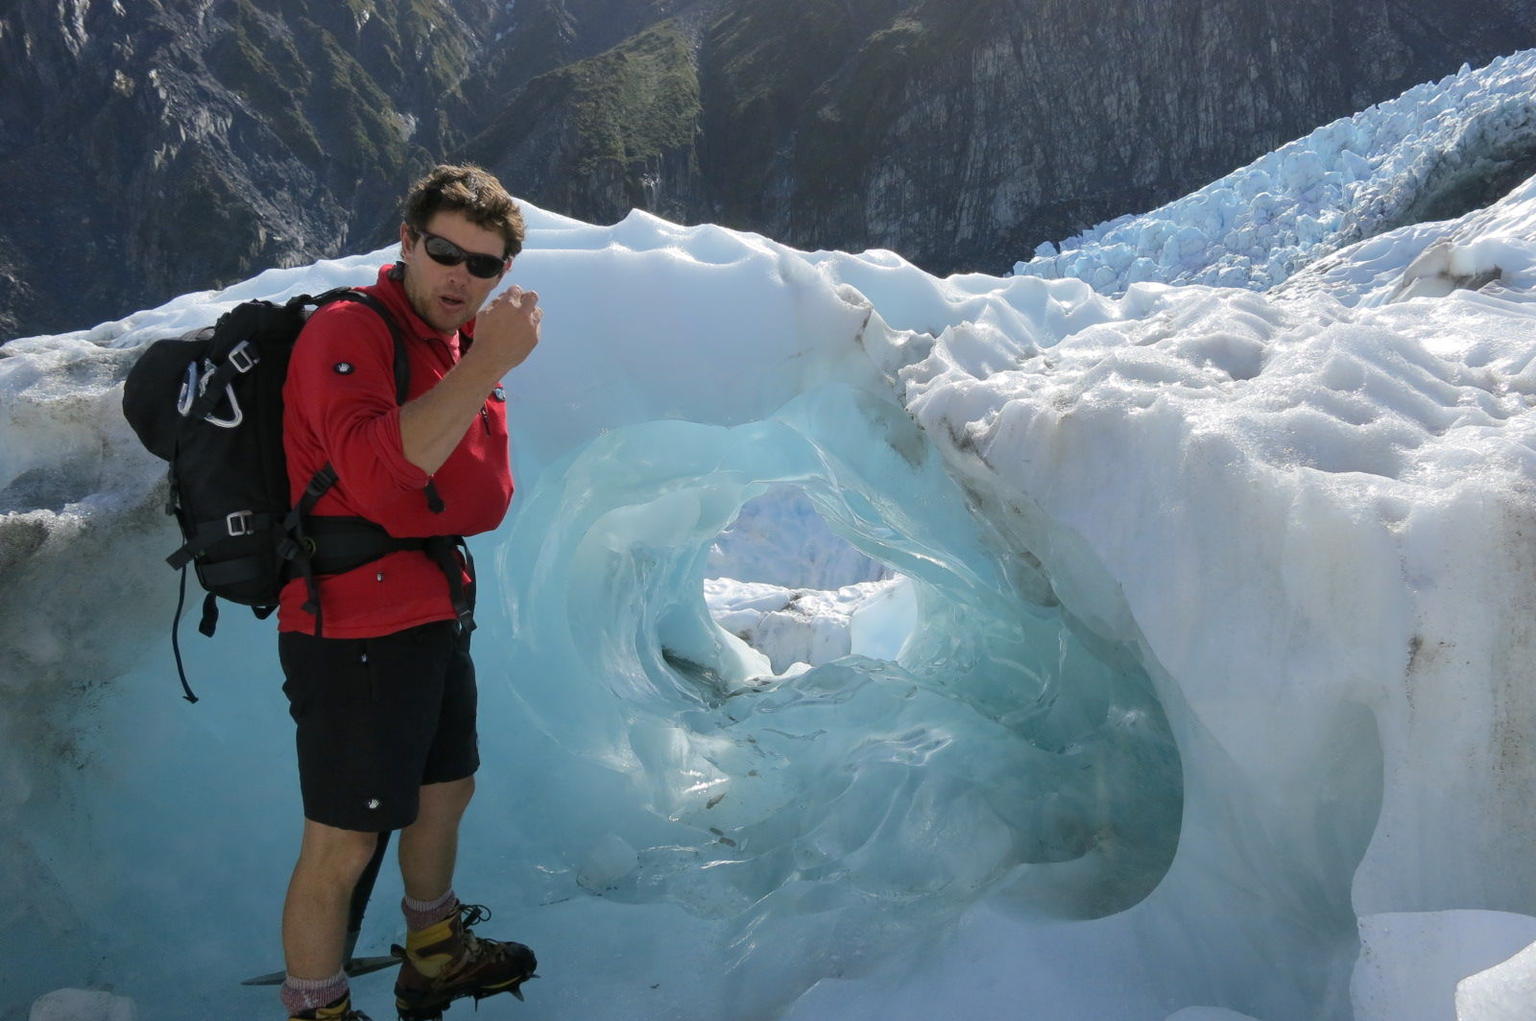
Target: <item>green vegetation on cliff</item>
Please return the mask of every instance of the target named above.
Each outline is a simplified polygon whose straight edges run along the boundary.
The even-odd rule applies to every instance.
[[[516,193],[575,216],[601,221],[617,219],[634,207],[656,209],[657,179],[668,179],[664,200],[672,201],[697,178],[696,146],[700,128],[700,85],[695,64],[695,42],[683,20],[675,17],[650,26],[605,52],[532,78],[514,94],[490,127],[461,154],[496,170]],[[681,216],[683,202],[657,210],[665,215]]]
[[[798,146],[803,125],[827,103],[826,90],[872,33],[890,24],[913,0],[760,0],[725,6],[708,29],[704,47],[705,129],[708,145],[704,176],[714,184],[718,220],[729,225],[784,231],[789,224],[771,222],[775,214],[774,181],[782,180]],[[822,153],[828,174],[816,180],[815,189],[827,189],[840,180],[856,187],[849,170],[862,169],[869,154],[846,138],[832,137]],[[879,120],[896,116],[901,111],[870,104],[869,113]],[[868,125],[850,118],[841,118],[861,139],[868,131]]]
[[[372,188],[387,180],[394,188],[419,159],[402,126],[408,123],[384,88],[349,52],[332,30],[356,30],[356,7],[343,13],[343,23],[327,28],[296,11],[283,18],[257,7],[251,0],[235,0],[226,13],[228,29],[215,40],[209,52],[209,69],[245,102],[248,112],[269,129],[297,160],[316,169],[348,206],[359,181]]]
[[[241,0],[230,10],[230,31],[215,40],[208,56],[210,66],[226,86],[239,95],[295,155],[306,162],[319,161],[322,151],[303,109],[302,95],[309,88],[312,76],[291,38],[271,33],[251,5]]]
[[[565,137],[573,142],[566,161],[570,171],[584,175],[595,173],[605,164],[628,168],[654,160],[665,153],[692,146],[699,116],[699,84],[693,61],[691,40],[675,18],[646,30],[605,53],[540,76],[527,84],[522,102],[536,108],[563,107],[566,119]]]

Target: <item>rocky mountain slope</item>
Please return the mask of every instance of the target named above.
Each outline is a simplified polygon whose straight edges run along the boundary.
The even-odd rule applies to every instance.
[[[1534,0],[1474,0],[1456,7],[1426,0],[1299,0],[1282,6],[1203,0],[462,0],[12,0],[0,3],[0,158],[0,338],[85,325],[183,292],[387,241],[401,186],[435,158],[473,158],[500,172],[514,191],[543,206],[595,221],[615,220],[635,205],[674,219],[756,229],[801,247],[892,247],[926,268],[1004,270],[1040,242],[1172,198],[1323,122],[1493,55],[1536,45]]]
[[[359,218],[376,218],[406,166],[453,140],[441,130],[433,99],[454,87],[453,71],[416,65],[428,35],[452,36],[448,28],[405,15],[395,19],[354,17],[346,4],[258,6],[245,0],[224,3],[98,2],[12,3],[0,24],[0,66],[7,67],[7,88],[0,90],[0,180],[10,209],[0,223],[0,243],[10,260],[0,299],[5,316],[24,328],[55,329],[184,291],[337,249]]]

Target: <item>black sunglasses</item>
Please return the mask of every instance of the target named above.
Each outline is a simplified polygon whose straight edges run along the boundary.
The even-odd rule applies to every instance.
[[[447,266],[456,266],[463,262],[471,275],[484,279],[494,278],[504,272],[508,260],[504,257],[498,257],[486,254],[468,252],[450,240],[423,230],[412,229],[412,233],[421,237],[427,255],[437,263]]]

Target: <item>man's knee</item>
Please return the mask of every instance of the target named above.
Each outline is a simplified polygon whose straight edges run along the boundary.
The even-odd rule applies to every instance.
[[[333,827],[306,819],[300,854],[300,865],[341,883],[352,884],[359,878],[377,849],[379,837],[376,833],[353,831]]]
[[[475,791],[475,780],[472,775],[459,780],[425,785],[420,790],[420,814],[437,818],[460,816],[465,811]]]

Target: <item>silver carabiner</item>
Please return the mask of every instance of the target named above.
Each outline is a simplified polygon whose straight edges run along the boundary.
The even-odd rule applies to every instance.
[[[211,411],[203,416],[203,420],[215,426],[223,428],[236,428],[243,422],[243,415],[231,384],[225,386],[225,395],[231,409],[231,417],[220,418]],[[215,372],[215,366],[211,361],[204,359],[202,377],[197,382],[197,389],[200,396],[206,389],[209,380]]]
[[[225,418],[219,418],[211,412],[203,416],[205,422],[223,428],[236,428],[243,422],[243,414],[231,385],[226,385],[226,397],[232,411],[231,417]]]
[[[196,360],[192,360],[187,366],[184,380],[181,385],[176,404],[178,413],[184,417],[188,415],[196,395],[200,392],[198,387],[199,379],[198,366]]]

